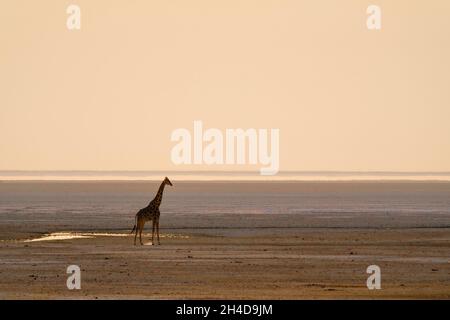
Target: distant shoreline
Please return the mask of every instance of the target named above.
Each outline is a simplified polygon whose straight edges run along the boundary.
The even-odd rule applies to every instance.
[[[312,179],[308,180],[296,179],[235,179],[185,179],[171,178],[178,183],[249,183],[450,183],[450,178],[442,179],[394,179],[343,179]],[[91,178],[93,179],[75,178],[37,178],[19,178],[5,179],[0,176],[0,183],[11,183],[15,182],[28,183],[37,183],[41,182],[56,183],[84,182],[89,183],[125,183],[154,182],[160,182],[159,178],[143,179],[139,178],[135,179],[119,179],[115,178],[107,179]]]
[[[40,171],[0,170],[0,181],[159,181],[163,176],[170,176],[173,180],[184,181],[222,181],[226,182],[249,181],[261,182],[270,181],[300,181],[381,181],[426,181],[430,182],[437,181],[450,181],[450,172],[417,172],[361,171],[285,171],[273,176],[262,176],[256,171],[147,171],[120,171],[70,170]]]

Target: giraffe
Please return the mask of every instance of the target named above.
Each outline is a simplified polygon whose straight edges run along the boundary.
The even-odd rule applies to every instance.
[[[136,245],[136,239],[139,231],[139,236],[141,245],[143,245],[142,240],[142,233],[144,226],[147,221],[152,220],[152,238],[151,245],[153,245],[155,226],[157,235],[158,245],[160,245],[159,232],[159,221],[160,215],[159,206],[160,206],[165,185],[174,186],[166,176],[161,184],[157,193],[154,199],[150,202],[148,206],[139,210],[135,217],[135,224],[131,233],[135,232],[134,245]]]

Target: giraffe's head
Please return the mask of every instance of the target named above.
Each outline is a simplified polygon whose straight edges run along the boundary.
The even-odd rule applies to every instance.
[[[164,183],[167,185],[173,186],[173,185],[167,176],[166,178],[165,176]]]

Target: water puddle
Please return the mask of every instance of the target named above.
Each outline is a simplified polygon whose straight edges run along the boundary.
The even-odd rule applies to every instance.
[[[23,240],[23,242],[29,242],[52,241],[69,240],[76,239],[85,239],[99,237],[129,237],[135,235],[128,233],[117,233],[93,232],[89,233],[69,232],[54,232],[56,233],[51,233],[38,238],[30,239]],[[189,238],[188,236],[171,234],[161,234],[159,238]],[[147,237],[151,236],[151,234],[143,234],[143,236]]]

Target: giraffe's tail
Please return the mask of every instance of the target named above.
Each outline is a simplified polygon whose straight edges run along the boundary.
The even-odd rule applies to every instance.
[[[137,223],[137,214],[135,218],[135,223],[131,232],[129,233],[133,233],[136,229]]]

